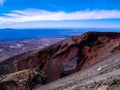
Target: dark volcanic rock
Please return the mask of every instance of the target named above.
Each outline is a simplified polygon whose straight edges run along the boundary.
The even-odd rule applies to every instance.
[[[114,33],[96,32],[89,32],[79,36],[74,36],[68,39],[66,39],[55,44],[42,49],[29,52],[13,57],[5,61],[0,63],[0,73],[1,75],[6,74],[17,72],[25,69],[36,68],[40,71],[45,72],[47,76],[46,84],[47,83],[53,81],[57,79],[65,76],[78,71],[89,67],[99,62],[100,62],[106,58],[107,58],[116,53],[120,52],[120,33]]]

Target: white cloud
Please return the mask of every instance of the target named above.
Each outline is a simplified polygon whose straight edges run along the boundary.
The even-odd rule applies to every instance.
[[[5,1],[6,0],[0,0],[0,5],[3,5]]]
[[[87,10],[83,11],[69,12],[70,13],[62,11],[54,12],[47,11],[43,10],[33,9],[28,9],[26,10],[17,10],[11,11],[11,13],[4,14],[3,16],[0,16],[0,23],[8,23],[23,22],[41,21],[54,21],[69,20],[81,20],[96,19],[105,19],[116,18],[120,18],[120,11],[116,10],[95,10],[91,11]]]

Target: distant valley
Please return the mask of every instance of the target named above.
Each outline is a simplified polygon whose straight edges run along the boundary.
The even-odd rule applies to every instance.
[[[64,38],[43,38],[39,39],[34,39],[24,40],[10,41],[4,42],[0,42],[0,62],[13,56],[26,52],[33,50],[42,48],[46,46],[48,46],[57,42],[63,39]]]

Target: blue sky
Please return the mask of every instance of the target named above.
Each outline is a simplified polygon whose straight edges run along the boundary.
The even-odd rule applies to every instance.
[[[120,0],[0,0],[0,28],[55,28],[78,27],[76,28],[83,27],[91,27],[110,28],[120,28]]]

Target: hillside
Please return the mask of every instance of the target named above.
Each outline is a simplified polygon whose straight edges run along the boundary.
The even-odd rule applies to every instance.
[[[85,79],[90,77],[87,75],[85,69],[90,70],[91,75],[89,76],[96,78],[98,77],[96,76],[103,77],[99,73],[95,72],[96,73],[92,73],[92,67],[96,66],[99,63],[105,63],[102,65],[108,69],[109,70],[105,70],[101,73],[105,73],[107,79],[107,75],[111,72],[107,73],[107,71],[113,70],[116,66],[118,71],[114,71],[115,73],[119,71],[119,65],[120,45],[120,33],[104,32],[88,32],[78,36],[74,36],[70,38],[66,39],[54,44],[44,48],[24,53],[8,59],[0,63],[0,75],[2,75],[0,78],[0,88],[3,90],[10,90],[9,88],[17,90],[25,89],[23,90],[31,89],[35,88],[36,85],[41,84],[42,85],[39,85],[37,89],[39,90],[38,88],[42,88],[40,90],[45,90],[45,89],[49,90],[49,85],[48,88],[42,89],[43,84],[47,84],[61,78],[65,78],[61,83],[61,87],[67,85],[69,86],[67,90],[70,90],[72,84],[67,84],[69,82],[69,83],[74,81],[72,78],[76,79],[81,82],[79,79],[78,75],[74,75],[69,78],[68,82],[64,81],[64,80],[68,80],[64,77],[76,72],[80,71],[80,78]],[[114,59],[108,60],[109,58],[113,58],[113,57],[117,58],[117,65],[116,63],[112,65],[112,63]],[[104,64],[106,64],[105,61],[109,61],[108,68]],[[79,84],[81,85],[76,84],[76,87],[83,87],[84,85]],[[98,71],[101,71],[102,67],[96,67]],[[52,83],[53,89],[56,89],[54,88],[56,84]],[[62,90],[65,88],[58,88],[58,87],[56,88]],[[81,77],[82,73],[86,73],[82,75],[85,77]],[[84,90],[91,90],[89,89],[81,89]],[[75,86],[75,82],[78,82],[76,80],[74,83]],[[99,78],[98,81],[100,81]],[[82,82],[85,83],[87,82]],[[94,83],[93,86],[94,88]]]
[[[32,90],[100,90],[97,88],[100,88],[104,86],[108,87],[105,89],[99,89],[102,90],[119,90],[120,88],[120,53],[119,53],[117,54],[116,54],[104,60],[104,61],[97,64],[91,67],[84,70],[78,72],[74,74],[72,74],[64,78],[57,80],[54,82],[46,85],[42,87],[40,86],[42,85],[38,85]]]

